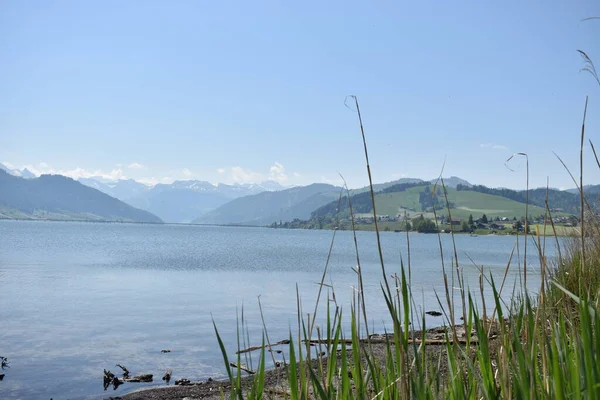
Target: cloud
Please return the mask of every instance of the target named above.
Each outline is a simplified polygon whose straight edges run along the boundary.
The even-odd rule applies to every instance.
[[[4,161],[1,163],[9,169],[17,169],[14,165],[9,162],[5,161]]]
[[[111,170],[110,172],[104,172],[101,170],[95,170],[94,172],[88,171],[82,168],[78,167],[72,170],[62,170],[51,172],[70,177],[76,180],[82,178],[99,177],[110,180],[115,180],[126,179],[126,177],[123,173],[123,170],[119,168]]]
[[[491,143],[487,143],[485,144],[480,144],[480,147],[483,148],[490,148],[500,150],[508,150],[508,147],[503,145],[495,144]]]
[[[275,162],[270,168],[270,172],[269,179],[274,181],[281,182],[288,180],[288,176],[285,173],[285,168],[281,163],[277,162]]]
[[[22,168],[26,168],[34,174],[34,175],[39,176],[43,174],[63,175],[75,179],[95,177],[100,177],[109,180],[114,180],[127,179],[121,168],[116,168],[108,172],[105,172],[101,170],[89,171],[83,168],[79,167],[69,170],[55,169],[43,162],[35,165],[31,164],[23,165]]]
[[[219,168],[218,170],[217,168],[217,173],[222,174],[223,174],[227,171],[226,170],[225,168]]]
[[[187,177],[191,177],[193,175],[191,171],[187,168],[184,168],[182,171],[183,175]]]
[[[128,165],[127,168],[132,169],[141,169],[145,168],[145,166],[139,163],[135,162]]]
[[[301,174],[297,172],[293,172],[293,176],[298,178],[301,177],[303,176]]]
[[[245,170],[241,167],[237,166],[231,168],[231,175],[234,182],[239,183],[254,183],[259,182],[264,180],[264,175],[249,170]]]

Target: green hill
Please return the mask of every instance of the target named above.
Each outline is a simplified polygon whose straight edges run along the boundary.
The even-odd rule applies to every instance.
[[[145,222],[162,222],[158,217],[146,211],[137,209],[95,189],[91,188],[69,178],[58,175],[43,175],[35,179],[25,179],[10,175],[4,171],[0,170],[0,218],[71,220],[106,221]]]
[[[553,189],[546,190],[545,188],[531,189],[528,191],[517,191],[509,189],[496,189],[490,188],[480,185],[474,185],[470,186],[458,185],[457,190],[461,190],[474,191],[487,194],[495,195],[517,201],[523,203],[530,202],[528,203],[544,208],[546,207],[546,198],[551,209],[560,209],[565,212],[575,214],[579,213],[580,199],[579,194]],[[594,192],[590,192],[586,189],[586,196],[592,207],[596,204]],[[530,197],[527,199],[527,194]]]
[[[383,191],[376,194],[375,199],[378,215],[394,216],[406,213],[410,218],[424,213],[426,217],[433,217],[433,206],[437,211],[438,215],[447,215],[445,200],[440,187],[436,188],[432,185],[407,184],[390,187]],[[489,218],[501,217],[518,218],[525,215],[525,203],[516,201],[505,197],[466,189],[458,190],[454,188],[446,188],[452,217],[459,218],[468,218],[470,214],[475,218],[481,217],[484,213]],[[353,208],[356,214],[372,212],[370,193],[362,193],[351,197]],[[314,211],[312,217],[321,217],[332,215],[338,204],[333,202]],[[529,204],[529,216],[537,216],[545,213],[545,209],[540,206]],[[342,216],[349,213],[346,198],[341,205]],[[555,213],[554,215],[566,215],[566,213]],[[432,195],[435,188],[436,194]]]
[[[437,182],[437,179],[434,179],[428,182],[418,178],[401,178],[396,180],[388,182],[382,183],[373,184],[373,189],[375,192],[379,192],[400,184],[421,184],[425,185],[429,183],[433,184]],[[444,184],[448,187],[456,188],[459,184],[460,185],[468,187],[472,185],[469,182],[465,180],[455,176],[451,176],[444,179]],[[371,191],[369,186],[364,187],[350,190],[350,195],[358,194]]]

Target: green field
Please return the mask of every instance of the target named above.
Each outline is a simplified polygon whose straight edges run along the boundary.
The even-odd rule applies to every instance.
[[[548,223],[545,228],[543,224],[535,224],[531,226],[531,232],[534,234],[539,230],[540,235],[547,236],[553,236],[554,232],[552,226]],[[559,236],[569,236],[580,233],[578,227],[565,226],[557,225],[559,226],[555,226],[556,234]]]
[[[464,219],[471,215],[475,218],[480,218],[484,213],[489,218],[501,217],[518,218],[525,215],[525,204],[503,197],[481,193],[473,191],[458,191],[453,188],[447,188],[449,202],[454,203],[455,207],[451,209],[452,217]],[[421,214],[422,210],[419,201],[419,193],[423,191],[423,186],[419,187],[414,187],[402,192],[376,194],[376,205],[378,214],[394,216],[406,212],[411,218]],[[529,216],[536,216],[545,214],[545,210],[541,207],[529,205]],[[423,216],[431,218],[433,214],[429,213]],[[563,213],[558,213],[553,216],[568,215]],[[443,201],[443,196],[440,196],[440,200]],[[444,210],[442,214],[447,214]]]

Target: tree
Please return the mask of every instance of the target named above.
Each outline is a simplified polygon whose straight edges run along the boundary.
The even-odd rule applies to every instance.
[[[324,218],[322,217],[318,217],[317,219],[318,225],[318,229],[323,229],[323,223]]]
[[[523,230],[523,225],[521,221],[516,221],[512,226],[513,230],[519,231],[519,232]]]
[[[432,221],[428,219],[425,219],[422,214],[421,216],[417,217],[412,220],[414,230],[421,233],[430,233],[437,232],[437,228],[436,224]]]
[[[468,222],[463,220],[462,222],[461,229],[462,232],[468,232],[470,231],[470,227],[468,223],[466,223]]]
[[[484,214],[483,213],[482,219],[482,223],[486,224],[488,223],[488,219],[486,215]]]
[[[472,214],[470,214],[468,220],[468,224],[471,226],[475,225],[474,224]]]
[[[406,229],[406,231],[411,231],[412,229],[411,223],[407,221],[405,225]]]

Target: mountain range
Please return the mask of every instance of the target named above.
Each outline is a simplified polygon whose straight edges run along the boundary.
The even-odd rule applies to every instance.
[[[27,179],[31,179],[36,178],[36,175],[34,174],[26,168],[18,169],[11,169],[4,165],[5,164],[0,163],[0,170],[4,171],[10,175],[20,177]]]
[[[165,222],[178,223],[188,223],[202,215],[219,207],[234,199],[267,191],[281,190],[285,188],[275,181],[267,181],[260,184],[218,184],[214,185],[210,182],[194,180],[182,181],[176,181],[170,184],[158,184],[151,187],[133,180],[105,181],[100,177],[80,178],[81,183],[99,190],[109,195],[117,198],[135,207],[146,210],[158,216]]]
[[[312,211],[338,197],[342,188],[327,184],[316,183],[307,186],[295,187],[279,191],[264,192],[235,199],[210,212],[194,220],[193,223],[206,224],[232,224],[255,225],[267,225],[281,221],[290,221],[294,219],[305,219],[309,217]]]
[[[0,218],[38,218],[42,215],[68,219],[116,220],[212,224],[266,225],[298,219],[302,220],[337,212],[339,195],[346,196],[342,188],[326,184],[316,184],[286,188],[274,181],[267,181],[260,184],[214,184],[201,180],[178,181],[168,184],[147,185],[131,179],[111,181],[100,177],[80,178],[78,182],[61,176],[42,175],[39,179],[26,169],[10,169],[0,163],[0,169],[3,173],[0,183]],[[452,206],[452,215],[459,217],[473,213],[486,212],[493,215],[518,214],[527,197],[532,207],[529,211],[542,213],[545,206],[546,189],[533,189],[528,192],[505,189],[493,189],[480,185],[474,185],[458,177],[444,178],[444,183],[449,190],[449,200]],[[394,215],[404,211],[421,212],[433,206],[424,191],[427,186],[432,191],[437,180],[428,181],[416,178],[402,178],[397,180],[373,185],[378,206],[378,213]],[[579,197],[575,189],[562,191],[549,189],[549,206],[563,213],[578,214]],[[356,213],[370,212],[370,187],[349,190]],[[586,195],[600,195],[600,185],[585,186]],[[90,202],[90,209],[83,206],[86,201]],[[101,198],[97,196],[101,192],[105,195]],[[443,200],[439,195],[437,201]]]
[[[161,223],[161,219],[147,211],[138,209],[106,194],[82,184],[70,178],[59,175],[43,175],[38,178],[26,179],[10,174],[3,169],[0,172],[0,218],[68,220],[102,221],[144,222]]]

